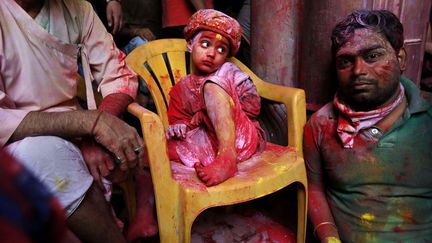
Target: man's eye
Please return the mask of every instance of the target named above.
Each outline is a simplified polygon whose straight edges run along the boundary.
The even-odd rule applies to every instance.
[[[365,57],[365,61],[368,62],[373,62],[378,60],[382,55],[381,53],[375,52],[370,52],[372,53],[368,53]]]
[[[336,67],[339,69],[341,69],[349,67],[349,66],[353,64],[352,63],[349,59],[345,58],[339,58],[341,59],[337,59],[336,62]]]
[[[226,49],[223,47],[219,47],[218,46],[217,51],[221,54],[225,53]]]
[[[202,41],[201,44],[202,47],[209,47],[209,42],[207,41]]]

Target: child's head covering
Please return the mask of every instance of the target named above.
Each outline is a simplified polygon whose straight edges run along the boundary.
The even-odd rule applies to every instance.
[[[240,25],[236,20],[229,16],[223,13],[213,9],[202,9],[193,14],[184,30],[185,39],[189,41],[198,31],[205,30],[213,31],[222,35],[228,39],[230,43],[230,55],[233,56],[236,54],[240,46],[241,38],[241,29]]]

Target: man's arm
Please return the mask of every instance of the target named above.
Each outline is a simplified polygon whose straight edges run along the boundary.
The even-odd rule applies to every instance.
[[[98,114],[94,111],[79,111],[57,112],[37,112],[33,111],[28,113],[18,126],[10,138],[8,142],[14,142],[30,136],[40,136],[47,135],[58,136],[66,138],[86,136],[91,134],[91,130],[93,125],[96,120]]]
[[[325,194],[325,183],[322,174],[322,162],[320,154],[317,148],[317,143],[316,143],[311,125],[307,123],[304,130],[304,153],[307,171],[308,179],[308,214],[313,226],[313,234],[322,242],[340,242],[338,232],[329,206]]]
[[[8,142],[13,142],[29,136],[35,136],[50,135],[68,138],[87,136],[93,136],[96,141],[116,156],[125,159],[125,161],[132,161],[136,162],[136,156],[133,149],[142,146],[143,142],[137,133],[135,129],[124,122],[120,119],[106,112],[100,111],[68,111],[66,112],[32,112],[28,113],[11,136]]]

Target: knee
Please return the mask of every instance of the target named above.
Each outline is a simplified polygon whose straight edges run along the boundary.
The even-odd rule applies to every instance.
[[[52,158],[52,157],[56,157],[66,153],[73,154],[80,156],[81,154],[79,149],[75,145],[68,141],[62,138],[54,136],[39,136],[35,137],[28,137],[18,142],[20,143],[15,147],[14,153],[19,154],[25,154],[35,159],[39,158],[43,158],[48,156]]]

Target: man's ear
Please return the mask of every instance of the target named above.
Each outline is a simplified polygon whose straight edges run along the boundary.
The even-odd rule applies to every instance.
[[[405,72],[406,66],[406,59],[407,55],[406,51],[404,47],[402,47],[397,54],[397,57],[398,59],[401,72],[402,74],[403,72],[404,70]]]

